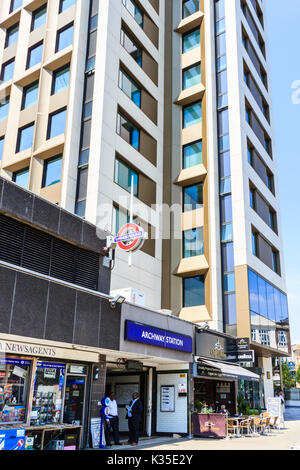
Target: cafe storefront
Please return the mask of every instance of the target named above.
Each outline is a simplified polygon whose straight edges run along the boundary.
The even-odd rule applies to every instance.
[[[204,330],[196,331],[195,345],[196,349],[195,362],[193,368],[194,402],[195,409],[200,410],[205,406],[216,414],[220,411],[223,404],[231,415],[238,413],[238,397],[240,384],[244,385],[249,383],[257,385],[259,383],[260,377],[247,368],[240,366],[246,362],[245,359],[251,360],[251,353],[248,358],[250,351],[242,350],[239,352],[237,344],[237,338],[221,333]]]
[[[14,448],[30,450],[76,450],[81,447],[86,417],[89,384],[92,372],[92,365],[98,361],[98,354],[84,350],[76,350],[72,348],[54,346],[47,344],[37,344],[28,342],[13,340],[8,341],[0,338],[0,449],[5,450],[12,450],[7,446],[15,446]]]

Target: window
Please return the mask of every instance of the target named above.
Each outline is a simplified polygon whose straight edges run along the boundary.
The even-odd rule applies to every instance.
[[[23,93],[22,106],[21,110],[26,109],[31,106],[38,102],[38,97],[39,83],[37,82],[34,83],[24,88]]]
[[[232,223],[228,223],[230,224],[226,224],[222,225],[221,230],[221,241],[224,242],[228,242],[233,240],[233,228]]]
[[[134,125],[123,115],[119,113],[117,119],[117,133],[127,142],[131,145],[137,150],[139,150],[140,140],[140,132],[138,128]]]
[[[121,68],[120,70],[119,77],[119,86],[134,103],[139,107],[141,107],[141,89],[131,77]]]
[[[18,40],[19,25],[17,24],[14,25],[8,29],[7,30],[6,38],[5,47],[9,47],[10,46]]]
[[[60,422],[61,410],[60,404],[63,398],[63,389],[64,379],[66,376],[65,365],[63,364],[48,363],[43,361],[44,362],[38,362],[34,384],[32,415],[30,424],[34,426],[56,424]]]
[[[70,24],[57,32],[57,36],[56,47],[55,52],[58,52],[71,45],[72,45],[74,28],[73,24]]]
[[[85,216],[86,206],[87,187],[88,181],[88,167],[83,167],[85,168],[80,168],[78,172],[77,191],[76,204],[75,208],[75,212],[78,216],[83,217]]]
[[[205,276],[195,276],[197,277],[185,278],[183,280],[183,308],[190,307],[198,306],[206,304],[205,303],[204,277]]]
[[[20,152],[25,150],[31,148],[33,143],[34,128],[34,124],[33,123],[23,128],[19,129],[17,143],[17,147],[16,152]]]
[[[254,189],[250,188],[250,207],[255,210],[255,193]]]
[[[199,11],[200,7],[200,0],[183,0],[182,2],[182,6],[183,10],[182,11],[182,15],[183,19]]]
[[[0,161],[1,161],[3,157],[4,143],[5,141],[4,136],[2,137],[0,137]]]
[[[285,331],[281,330],[279,330],[278,333],[278,346],[281,347],[287,347],[288,345],[287,336]]]
[[[202,103],[200,100],[199,102],[189,105],[183,108],[183,128],[187,128],[194,125],[199,124],[202,122]]]
[[[131,168],[122,161],[118,159],[116,159],[115,166],[115,182],[125,189],[126,191],[131,192],[132,184],[132,179],[133,177],[134,195],[138,197],[138,186],[139,178],[138,173]]]
[[[14,70],[15,59],[13,59],[3,64],[1,74],[1,80],[5,82],[6,81],[10,80],[13,78]]]
[[[138,64],[141,68],[142,64],[142,49],[137,44],[124,29],[121,29],[121,44],[125,49]]]
[[[195,228],[196,229],[188,230],[183,232],[183,258],[187,258],[195,256],[199,256],[204,254],[204,232],[203,227]]]
[[[184,169],[192,167],[197,165],[202,164],[203,160],[202,155],[202,140],[201,140],[190,144],[189,144],[183,147],[183,167]]]
[[[182,84],[183,90],[184,90],[201,83],[201,64],[199,63],[197,64],[192,66],[184,70],[183,71],[183,86]]]
[[[22,6],[22,1],[24,0],[11,0],[10,9],[10,13],[16,10]]]
[[[258,334],[259,332],[259,339],[261,344],[263,345],[270,346],[270,331],[268,330],[263,329],[259,329]]]
[[[143,27],[143,15],[142,11],[138,8],[137,4],[132,0],[122,0],[123,4],[129,12],[134,18],[135,20],[142,29]]]
[[[258,256],[258,236],[256,232],[252,232],[252,251],[253,255]]]
[[[6,98],[0,101],[0,122],[7,118],[8,117],[9,103],[10,99],[11,98],[7,97]]]
[[[0,395],[1,421],[2,424],[7,424],[24,423],[26,414],[26,405],[30,384],[30,373],[31,361],[21,359],[1,357],[0,362],[0,368],[1,372],[0,381],[0,388],[2,392]]]
[[[52,95],[56,94],[64,89],[69,87],[70,71],[70,64],[67,65],[53,72],[52,93]]]
[[[63,109],[54,113],[49,116],[48,137],[46,138],[51,139],[59,135],[64,134],[66,125],[66,112],[67,112],[66,108]]]
[[[224,292],[235,292],[235,274],[233,273],[225,273],[223,278],[224,286]]]
[[[12,177],[13,182],[26,189],[28,188],[29,172],[29,168],[26,168],[24,169],[13,173],[13,179]]]
[[[32,16],[32,20],[31,31],[38,29],[38,28],[46,23],[47,11],[47,5],[45,5],[33,12]]]
[[[184,212],[198,209],[203,207],[203,183],[198,183],[198,184],[187,187],[183,189],[183,210]]]
[[[278,252],[277,252],[273,250],[272,251],[272,268],[274,272],[278,273],[279,269],[278,268]]]
[[[27,65],[27,69],[33,67],[33,66],[39,64],[42,60],[43,44],[42,42],[30,48],[28,54]]]
[[[63,12],[74,5],[75,5],[76,1],[77,0],[60,0],[59,13],[61,13]]]
[[[61,181],[62,165],[62,155],[55,157],[44,161],[44,167],[43,178],[42,187],[47,187],[58,183]]]
[[[182,40],[183,44],[182,45],[182,52],[185,53],[197,47],[200,47],[200,29],[198,26],[198,28],[183,35]]]

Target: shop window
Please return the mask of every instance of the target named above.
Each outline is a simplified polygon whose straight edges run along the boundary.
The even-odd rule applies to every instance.
[[[21,423],[25,421],[27,399],[30,383],[30,367],[31,363],[30,361],[5,358],[0,358],[0,423],[10,424],[15,423]]]
[[[59,424],[61,420],[62,410],[63,389],[65,373],[65,365],[63,364],[48,363],[38,362],[35,381],[31,417],[31,425],[36,425]]]

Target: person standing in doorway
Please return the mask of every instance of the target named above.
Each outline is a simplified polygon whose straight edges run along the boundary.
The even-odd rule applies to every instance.
[[[133,446],[137,446],[139,439],[139,427],[141,419],[141,414],[143,410],[143,406],[140,398],[139,393],[135,392],[132,396],[132,400],[129,405],[127,413],[128,420],[129,434],[129,439],[128,443]]]
[[[106,437],[106,442],[107,446],[111,446],[110,435],[110,431],[111,433],[112,431],[115,444],[116,445],[122,445],[119,440],[119,425],[118,410],[118,406],[115,397],[115,395],[112,391],[108,396],[108,405],[107,405],[109,409],[109,420],[108,431]]]

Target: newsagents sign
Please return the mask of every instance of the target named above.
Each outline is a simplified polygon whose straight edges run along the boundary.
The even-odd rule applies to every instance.
[[[172,332],[156,328],[146,325],[128,320],[126,320],[125,329],[125,340],[141,343],[148,344],[154,346],[186,352],[191,353],[192,351],[192,338],[188,336],[182,335]]]

